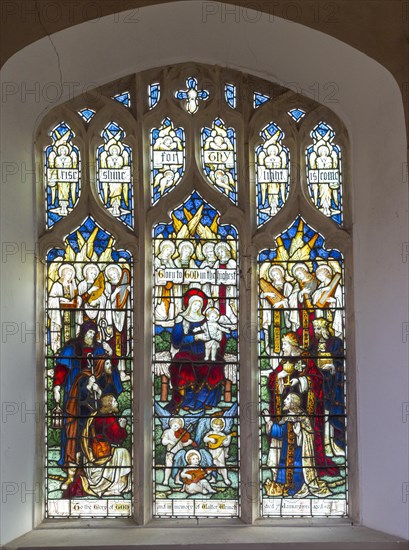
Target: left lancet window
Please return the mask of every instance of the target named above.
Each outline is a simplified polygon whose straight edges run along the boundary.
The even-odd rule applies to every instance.
[[[46,445],[47,517],[107,517],[130,516],[132,512],[132,400],[131,383],[132,361],[132,256],[128,251],[115,248],[113,236],[103,229],[89,216],[84,222],[65,238],[65,248],[52,248],[47,255],[47,292],[46,299],[47,333],[45,355],[46,407]]]

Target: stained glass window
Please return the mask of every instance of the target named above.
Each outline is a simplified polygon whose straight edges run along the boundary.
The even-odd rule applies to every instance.
[[[256,157],[256,167],[258,218],[258,225],[261,225],[275,216],[282,207],[286,201],[288,196],[290,183],[290,156],[288,148],[282,142],[285,136],[284,132],[275,124],[272,122],[260,132],[263,142],[256,147],[255,155]]]
[[[160,85],[159,83],[155,83],[153,84],[149,84],[148,89],[148,97],[149,109],[154,109],[152,108],[156,107],[159,102],[160,98]]]
[[[299,217],[289,228],[276,238],[276,248],[263,250],[259,256],[259,355],[260,419],[260,455],[262,516],[346,516],[346,456],[345,377],[344,274],[343,255],[337,250],[326,250],[323,237]]]
[[[292,117],[291,118],[297,122],[299,122],[305,115],[306,114],[304,110],[297,108],[291,109],[293,110],[288,111],[288,115]]]
[[[154,398],[154,515],[161,517],[233,517],[238,515],[239,505],[238,382],[238,231],[231,225],[220,224],[220,213],[194,192],[181,206],[172,212],[172,223],[155,225],[153,244],[154,285],[153,308],[154,315],[153,372]]]
[[[253,105],[254,109],[256,109],[267,102],[271,99],[270,96],[256,92],[254,92],[253,97]]]
[[[46,148],[44,156],[45,172],[46,202],[46,214],[47,228],[51,228],[54,224],[70,213],[78,202],[80,191],[80,152],[78,147],[73,144],[74,133],[66,123],[62,122],[50,132],[53,143]]]
[[[175,128],[172,122],[169,118],[165,118],[159,128],[154,128],[151,130],[150,143],[151,165],[151,181],[152,203],[154,204],[163,196],[172,190],[179,182],[183,176],[185,168],[185,136],[183,128]]]
[[[233,203],[237,203],[237,175],[236,152],[236,135],[234,129],[226,127],[222,119],[216,118],[213,123],[211,128],[203,127],[201,134],[202,160],[203,170],[209,182],[217,189],[228,197]]]
[[[232,109],[236,108],[237,101],[237,97],[236,86],[232,84],[226,84],[225,87],[225,99],[227,103]]]
[[[121,103],[126,107],[130,107],[131,103],[130,93],[127,90],[126,92],[120,93],[113,96],[112,99]]]
[[[106,126],[101,135],[104,140],[103,145],[99,146],[97,150],[97,178],[99,195],[104,205],[110,213],[128,226],[133,228],[133,199],[132,176],[132,154],[130,146],[125,144],[123,141],[126,135],[124,130],[113,121]]]
[[[341,226],[343,218],[342,195],[341,148],[333,142],[336,133],[329,125],[324,122],[320,122],[312,131],[310,135],[313,139],[313,143],[307,148],[306,153],[307,175],[309,194],[314,204],[325,216],[329,217]]]
[[[351,368],[345,353],[344,257],[349,251],[348,215],[344,216],[341,162],[345,138],[335,114],[327,113],[333,127],[318,119],[305,130],[311,134],[304,142],[306,113],[326,109],[297,95],[297,104],[289,90],[235,71],[202,65],[196,68],[184,64],[178,67],[156,68],[121,80],[121,90],[141,90],[142,97],[126,112],[108,99],[111,111],[121,110],[121,117],[110,118],[106,109],[92,110],[85,95],[55,109],[54,130],[40,128],[36,139],[45,177],[41,182],[45,208],[40,246],[45,252],[45,355],[46,447],[45,481],[47,518],[129,517],[142,518],[251,518],[255,514],[253,494],[249,497],[249,486],[260,493],[260,517],[347,516],[346,380]],[[145,425],[132,423],[132,364],[138,368],[138,381],[152,388],[137,403]],[[145,303],[147,293],[153,298],[134,323],[133,256],[139,248],[137,303]],[[138,499],[132,504],[132,442],[134,425],[138,427],[135,445],[143,460],[138,462]],[[256,398],[255,431],[244,425],[247,448],[240,450],[240,412],[247,418]],[[130,91],[115,94],[116,83],[102,86],[101,94],[130,107]],[[308,181],[289,171],[296,150]],[[339,250],[325,245],[325,232],[328,225]],[[239,313],[239,279],[247,289],[240,294],[241,317]],[[62,119],[79,123],[74,132]],[[259,399],[252,393],[258,380]]]
[[[47,281],[46,308],[47,330],[45,357],[47,418],[46,425],[47,517],[105,517],[130,516],[132,512],[131,492],[132,478],[132,405],[131,382],[132,358],[132,257],[128,251],[114,249],[114,238],[89,217],[66,238],[64,249],[54,248],[47,253]]]
[[[89,108],[85,108],[79,111],[78,112],[78,113],[85,122],[90,122],[90,121],[95,114],[97,112],[94,110]]]

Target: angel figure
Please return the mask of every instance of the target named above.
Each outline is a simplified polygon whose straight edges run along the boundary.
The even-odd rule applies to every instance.
[[[278,131],[257,148],[257,159],[258,167],[266,170],[261,172],[268,175],[262,178],[265,181],[259,181],[261,196],[261,204],[264,205],[267,197],[271,217],[276,215],[280,207],[280,198],[282,203],[285,202],[285,189],[288,181],[275,181],[282,178],[274,177],[272,171],[275,169],[288,169],[288,154],[281,144],[280,141],[282,134],[281,130]]]
[[[222,416],[203,417],[198,421],[195,436],[195,442],[198,446],[204,443],[212,457],[213,463],[217,467],[216,476],[221,475],[226,486],[230,486],[231,482],[228,476],[226,466],[226,462],[229,456],[229,450],[232,438],[238,434],[233,431],[234,423],[236,419],[238,411],[238,406],[235,402],[228,410],[224,411]]]
[[[168,124],[162,124],[158,132],[158,136],[152,144],[153,154],[153,166],[158,170],[154,177],[153,186],[155,190],[158,189],[160,197],[168,190],[172,189],[179,181],[181,177],[180,171],[183,166],[183,143],[181,139],[174,128],[172,123]]]
[[[211,472],[213,468],[209,468],[208,459],[204,458],[203,451],[199,451],[193,449],[186,452],[184,457],[185,465],[180,474],[183,481],[183,485],[182,489],[189,495],[202,494],[204,495],[217,493],[217,491],[211,487],[210,483],[207,477]]]
[[[128,188],[130,181],[130,172],[127,181],[117,176],[114,170],[118,170],[130,167],[130,159],[129,148],[123,145],[120,140],[121,134],[120,132],[115,136],[107,129],[108,140],[103,146],[99,156],[100,169],[109,169],[108,176],[103,178],[102,184],[104,203],[107,207],[109,203],[113,216],[118,217],[121,215],[121,206],[122,198],[126,206],[128,206]]]
[[[67,216],[69,212],[75,204],[76,200],[76,189],[78,181],[78,173],[75,171],[78,170],[79,156],[76,148],[69,141],[72,135],[72,131],[68,130],[58,138],[52,146],[51,150],[48,155],[48,167],[54,175],[53,179],[49,178],[48,184],[51,189],[51,204],[55,204],[56,196],[56,187],[58,192],[58,213],[62,216]],[[70,198],[71,200],[71,208],[70,205]]]

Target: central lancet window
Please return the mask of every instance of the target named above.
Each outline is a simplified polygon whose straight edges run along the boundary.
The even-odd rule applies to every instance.
[[[40,247],[44,258],[44,348],[44,392],[46,404],[44,480],[47,518],[129,517],[168,518],[214,518],[255,517],[340,517],[348,515],[347,462],[346,382],[350,366],[346,352],[345,301],[350,246],[348,196],[348,142],[344,125],[331,111],[280,86],[235,71],[194,64],[147,71],[109,84],[54,109],[43,121],[37,135],[42,210],[39,214]],[[254,515],[254,501],[242,497],[257,485],[258,514]],[[249,411],[256,397],[258,414],[249,431]],[[256,325],[257,338],[250,337]]]

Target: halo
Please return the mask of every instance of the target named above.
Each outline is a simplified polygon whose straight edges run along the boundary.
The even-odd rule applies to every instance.
[[[159,253],[162,251],[165,246],[167,246],[171,248],[172,250],[172,254],[175,252],[176,248],[174,242],[168,239],[161,241],[159,245]]]
[[[280,271],[281,274],[284,279],[285,275],[285,271],[283,267],[279,265],[275,264],[273,264],[268,270],[269,275],[271,271],[276,270]]]
[[[222,431],[225,427],[225,420],[223,418],[219,417],[214,417],[216,418],[212,418],[210,424],[212,428],[215,421],[217,421],[217,422],[222,424]]]
[[[291,272],[293,276],[295,276],[295,272],[298,268],[302,268],[303,269],[307,272],[310,273],[310,272],[307,265],[304,263],[297,263],[292,267]]]
[[[72,273],[75,275],[75,269],[73,265],[68,263],[64,263],[59,267],[58,271],[58,275],[61,277],[63,271],[68,269]]]
[[[232,254],[231,249],[229,244],[223,241],[221,242],[220,242],[215,245],[215,249],[214,249],[216,256],[218,255],[218,251],[222,249],[225,249],[230,255],[231,256]]]
[[[171,417],[169,421],[169,425],[171,425],[173,423],[178,423],[182,429],[184,426],[184,420],[182,418],[178,417]]]
[[[200,462],[201,458],[201,454],[197,451],[193,449],[192,449],[187,452],[186,453],[185,458],[187,462],[188,462],[191,456],[196,455],[199,459]]]
[[[327,270],[331,275],[333,272],[333,271],[331,267],[329,265],[325,264],[320,264],[316,269],[316,273],[320,272],[318,271]]]
[[[212,248],[214,252],[215,244],[216,243],[211,242],[207,242],[203,244],[202,249],[204,253],[207,249]]]
[[[119,277],[120,278],[121,278],[122,272],[122,270],[118,265],[114,264],[109,264],[105,269],[105,273],[107,274],[112,270],[116,271]]]
[[[179,242],[178,248],[179,254],[183,247],[188,247],[192,253],[194,252],[194,248],[193,244],[189,241],[187,241],[183,240],[180,244]]]
[[[193,296],[197,296],[202,299],[203,304],[202,309],[202,313],[203,313],[207,306],[208,302],[208,298],[202,290],[195,288],[190,288],[185,294],[183,298],[184,307],[187,308],[190,300]]]
[[[87,263],[83,268],[83,273],[85,277],[89,269],[92,267],[97,269],[98,272],[99,270],[98,266],[94,263]]]

